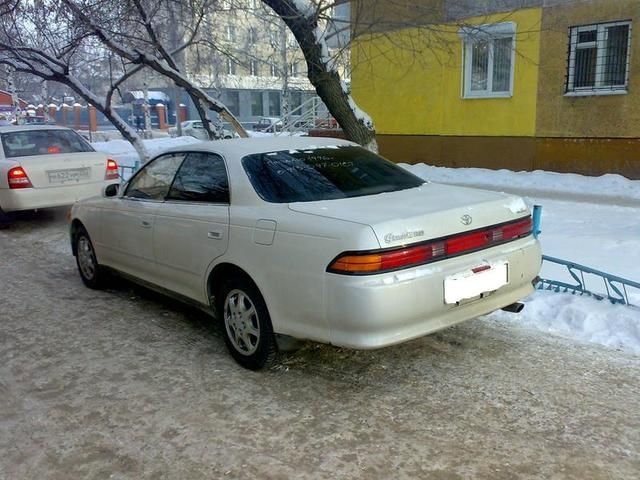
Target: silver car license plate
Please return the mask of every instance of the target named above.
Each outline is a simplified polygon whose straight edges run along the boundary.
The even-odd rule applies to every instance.
[[[47,171],[49,183],[62,183],[77,182],[88,179],[90,175],[90,168],[74,168],[76,169],[55,170],[51,171]]]

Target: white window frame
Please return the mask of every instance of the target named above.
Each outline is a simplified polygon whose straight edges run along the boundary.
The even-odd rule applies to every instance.
[[[292,77],[298,77],[299,75],[299,62],[297,61],[293,61],[290,66],[290,73]]]
[[[503,23],[463,27],[458,33],[461,38],[463,43],[463,59],[462,63],[463,67],[462,78],[462,98],[471,99],[509,98],[513,96],[514,86],[516,51],[516,24],[513,22],[505,22]],[[494,46],[495,40],[503,39],[511,37],[512,41],[509,89],[509,91],[493,92]],[[473,60],[473,45],[480,41],[489,41],[490,47],[488,66],[487,90],[481,91],[471,89],[471,76]]]
[[[236,27],[233,25],[227,25],[226,28],[226,40],[229,42],[235,42],[236,40]]]
[[[570,29],[570,42],[569,67],[567,83],[565,87],[565,96],[619,95],[628,93],[632,40],[632,21],[631,20],[620,21],[572,27]],[[597,41],[581,43],[580,48],[596,48],[596,59],[601,58],[601,50],[606,49],[606,44],[607,40],[606,36],[607,28],[624,25],[629,25],[625,79],[625,84],[622,86],[608,85],[604,83],[605,75],[605,64],[596,61],[596,65],[595,86],[579,87],[575,87],[576,60],[578,47],[578,35],[584,32],[597,31]]]
[[[249,72],[250,76],[258,76],[259,63],[258,60],[253,59],[249,61]]]
[[[236,68],[237,68],[236,64],[231,58],[227,58],[226,61],[226,65],[227,75],[235,75],[236,73]]]

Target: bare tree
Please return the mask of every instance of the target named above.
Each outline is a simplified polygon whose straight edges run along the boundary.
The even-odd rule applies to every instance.
[[[201,24],[211,8],[211,2],[207,0],[190,0],[186,2],[171,0],[159,2],[132,0],[117,3],[122,11],[114,12],[104,7],[114,2],[99,3],[68,0],[60,0],[68,8],[72,18],[84,28],[87,34],[96,38],[107,48],[130,64],[147,67],[162,76],[167,78],[186,91],[193,101],[212,139],[217,135],[211,130],[208,115],[209,109],[218,113],[222,119],[227,120],[241,137],[247,137],[245,129],[223,103],[212,97],[188,78],[180,69],[166,45],[167,40],[163,38],[152,22],[152,18],[164,18],[166,23],[168,7],[177,5],[191,13],[185,30],[187,36],[182,47],[197,44]]]
[[[304,55],[307,65],[307,72],[309,80],[314,87],[317,93],[341,127],[346,137],[374,151],[377,150],[374,126],[371,118],[356,105],[346,85],[342,80],[336,67],[334,59],[330,56],[325,34],[327,26],[321,24],[322,16],[328,7],[320,1],[315,2],[311,0],[261,0],[267,5],[284,21],[295,37]]]
[[[101,96],[87,88],[79,78],[76,71],[75,60],[87,46],[87,36],[63,22],[56,21],[56,10],[54,5],[41,2],[33,3],[18,2],[10,8],[2,11],[0,29],[0,64],[11,71],[35,76],[43,80],[57,82],[66,86],[102,113],[136,149],[142,161],[147,161],[149,155],[141,139],[113,107],[112,101],[114,93],[122,82],[138,71],[138,67],[125,71],[119,79],[113,82],[105,95]]]

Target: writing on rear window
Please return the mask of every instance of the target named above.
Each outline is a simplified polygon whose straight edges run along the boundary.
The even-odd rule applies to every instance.
[[[364,196],[409,189],[421,186],[425,181],[377,155],[360,147],[327,147],[304,151],[290,150],[249,155],[242,159],[242,164],[254,188],[260,197],[269,202],[280,203],[306,202]]]

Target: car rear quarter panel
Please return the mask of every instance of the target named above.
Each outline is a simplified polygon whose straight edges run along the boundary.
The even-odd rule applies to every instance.
[[[232,205],[230,213],[231,221],[228,253],[211,265],[210,271],[219,263],[230,263],[244,269],[257,285],[266,301],[276,333],[325,342],[329,341],[329,327],[325,314],[326,293],[324,277],[327,266],[340,253],[346,250],[380,248],[375,236],[370,226],[293,212],[285,205],[266,205],[262,208],[253,206],[241,207]],[[277,225],[272,245],[260,245],[255,242],[256,224],[260,219],[276,221]]]

